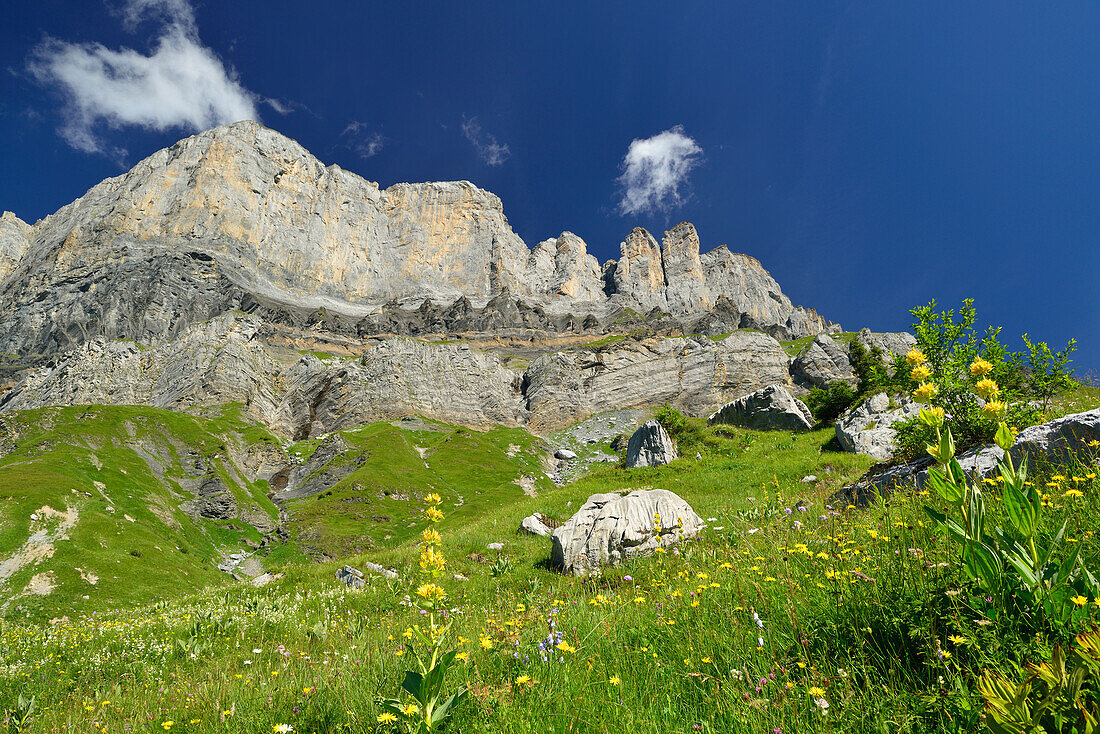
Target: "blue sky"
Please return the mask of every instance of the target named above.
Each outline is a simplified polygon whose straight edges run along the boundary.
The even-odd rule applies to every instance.
[[[723,243],[759,258],[793,299],[846,326],[891,331],[909,326],[908,308],[934,299],[949,307],[973,296],[982,323],[1002,324],[1013,345],[1020,332],[1058,345],[1075,336],[1079,370],[1100,367],[1100,43],[1100,5],[1094,2],[780,2],[332,3],[45,0],[6,8],[0,35],[0,205],[33,222],[162,146],[245,108],[319,156],[380,183],[467,179],[500,195],[513,228],[530,244],[568,229],[582,236],[600,260],[617,257],[619,241],[636,224],[658,233],[684,219],[697,225],[705,250]],[[79,62],[108,58],[150,75],[177,59],[193,66],[181,89],[134,96]],[[637,163],[634,196],[623,186],[631,142],[664,134]],[[643,169],[647,161],[664,173],[662,190]],[[175,44],[176,56],[148,57]],[[87,93],[75,99],[66,79]]]

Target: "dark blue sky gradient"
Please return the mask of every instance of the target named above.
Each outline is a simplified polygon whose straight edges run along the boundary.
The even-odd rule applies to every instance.
[[[502,197],[511,225],[530,245],[567,229],[580,234],[601,261],[618,255],[618,244],[633,225],[643,225],[657,234],[682,219],[696,223],[705,249],[723,244],[758,257],[793,299],[852,329],[898,330],[910,325],[909,308],[933,299],[949,307],[973,296],[982,323],[1003,324],[1013,346],[1020,332],[1061,345],[1071,336],[1079,339],[1078,370],[1100,367],[1100,6],[1096,3],[936,2],[600,3],[292,3],[244,1],[195,3],[200,38],[235,69],[247,90],[298,106],[286,116],[261,105],[263,122],[298,140],[326,163],[333,162],[386,186],[401,181],[468,179]],[[35,84],[25,72],[27,56],[45,36],[148,50],[155,27],[128,34],[104,4],[45,0],[5,10],[0,28],[0,199],[0,207],[33,222],[190,131],[104,130],[106,140],[129,151],[124,162],[74,151],[57,134],[60,104],[56,94]],[[692,173],[689,201],[668,216],[622,217],[616,212],[618,167],[632,139],[650,136],[679,124],[704,150],[704,164]],[[474,117],[512,153],[498,169],[484,165],[460,130],[464,118]],[[381,153],[363,160],[340,135],[352,119],[386,138]]]

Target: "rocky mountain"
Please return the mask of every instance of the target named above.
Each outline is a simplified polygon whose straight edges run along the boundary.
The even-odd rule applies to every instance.
[[[187,327],[235,309],[261,313],[267,321],[323,320],[347,334],[384,333],[389,323],[415,323],[417,307],[458,312],[453,320],[430,325],[448,329],[471,310],[480,310],[504,296],[520,319],[497,326],[528,327],[524,319],[550,331],[599,329],[625,319],[664,316],[687,330],[699,323],[709,329],[756,328],[780,338],[796,338],[824,331],[827,323],[813,311],[794,306],[757,260],[722,247],[703,253],[695,227],[684,222],[665,234],[660,244],[644,229],[634,229],[620,245],[620,259],[600,265],[579,236],[566,232],[529,248],[509,225],[499,198],[467,182],[397,184],[385,189],[335,165],[325,166],[296,142],[252,121],[205,131],[149,156],[123,175],[103,181],[81,197],[31,227],[7,212],[0,222],[0,352],[27,356],[69,351],[95,337],[132,339],[144,344],[180,335]],[[706,320],[717,309],[724,317]]]

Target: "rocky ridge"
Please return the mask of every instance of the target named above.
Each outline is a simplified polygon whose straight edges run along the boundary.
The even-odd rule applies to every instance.
[[[0,353],[43,356],[71,350],[94,338],[131,339],[147,345],[236,308],[275,320],[311,319],[353,335],[384,332],[389,325],[416,322],[416,308],[445,310],[434,326],[453,330],[466,318],[474,328],[601,329],[615,318],[665,315],[683,326],[762,329],[782,339],[823,332],[827,324],[815,312],[794,306],[756,259],[720,247],[703,254],[695,227],[684,222],[666,233],[660,244],[646,230],[634,229],[620,245],[620,259],[599,265],[581,238],[567,231],[530,249],[509,226],[500,198],[467,182],[397,184],[385,189],[335,165],[325,166],[299,144],[253,121],[208,130],[151,155],[123,175],[106,180],[31,227],[9,213],[0,220]],[[513,305],[501,319],[476,323],[493,300],[503,296]],[[722,318],[706,320],[716,310]]]

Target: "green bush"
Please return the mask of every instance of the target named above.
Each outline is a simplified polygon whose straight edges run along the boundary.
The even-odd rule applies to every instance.
[[[909,364],[905,369],[898,369],[893,379],[905,376],[916,386],[913,394],[918,401],[943,410],[946,422],[961,450],[990,443],[1001,419],[1018,429],[1040,422],[1043,413],[1027,403],[1038,398],[1048,404],[1053,394],[1071,385],[1070,370],[1065,369],[1076,344],[1071,340],[1064,350],[1055,353],[1043,342],[1033,344],[1024,337],[1029,349],[1026,368],[1024,354],[1011,352],[997,339],[1002,328],[989,326],[980,338],[974,327],[976,315],[972,299],[965,299],[957,314],[952,310],[938,311],[934,300],[926,306],[912,309],[917,346],[908,356]],[[915,418],[895,425],[898,449],[895,459],[909,461],[924,455],[924,448],[934,437],[927,426]]]
[[[854,403],[858,396],[856,391],[846,383],[839,381],[832,381],[824,388],[814,387],[807,395],[805,401],[819,424],[828,424],[832,423],[850,406]]]

